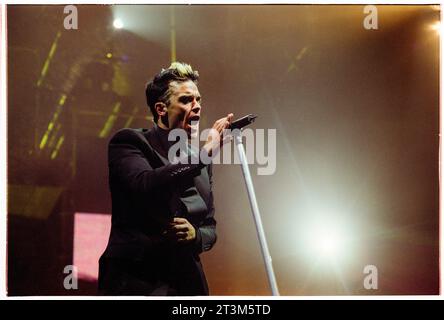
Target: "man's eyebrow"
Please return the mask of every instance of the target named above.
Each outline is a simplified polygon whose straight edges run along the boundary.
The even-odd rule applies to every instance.
[[[178,98],[185,97],[193,97],[195,96],[197,98],[201,98],[201,95],[199,94],[196,95],[192,93],[182,93],[184,94],[179,94]]]

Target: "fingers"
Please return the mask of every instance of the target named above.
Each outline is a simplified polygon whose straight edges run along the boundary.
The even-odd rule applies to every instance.
[[[176,234],[176,235],[180,233],[187,233],[190,229],[191,225],[187,219],[177,217],[173,219],[173,220],[170,224],[170,226],[169,231]]]
[[[233,119],[234,115],[233,113],[229,113],[227,116],[217,120],[213,126],[213,128],[217,130],[220,134],[224,128],[225,129],[229,127]]]
[[[232,138],[226,138],[227,134],[226,135],[225,130],[229,128],[233,118],[233,113],[229,113],[227,116],[219,119],[214,123],[212,129],[209,131],[206,143],[205,142],[204,148],[205,152],[211,157],[214,157],[219,151],[221,146],[229,141]]]
[[[214,131],[214,137],[212,137],[212,139],[223,144],[229,141],[229,139],[224,138],[224,130],[229,128],[233,118],[233,113],[231,113],[227,115],[227,116],[216,121],[213,127],[216,131],[215,133]],[[221,138],[223,138],[222,140],[221,142]]]
[[[186,243],[195,239],[196,235],[196,231],[194,227],[187,219],[179,217],[175,217],[169,224],[167,230],[163,233],[167,238],[174,242],[181,243]]]
[[[187,224],[179,224],[177,225],[173,225],[171,228],[171,230],[175,232],[184,231],[188,231],[190,228],[191,227]]]
[[[180,224],[189,223],[187,219],[179,217],[174,217],[173,222],[172,220],[171,224]]]
[[[167,232],[170,236],[176,240],[180,239],[184,239],[187,238],[191,230],[192,226],[187,219],[178,217],[175,217],[172,222],[170,222],[168,231]]]
[[[234,115],[232,114],[234,113],[230,113],[226,116],[228,117],[222,118],[225,119],[224,122],[224,128],[222,129],[225,129],[229,127],[232,121]]]
[[[218,120],[217,120],[214,125],[213,128],[214,129],[220,134],[221,132],[226,126],[228,122],[226,119],[227,118],[222,118]]]

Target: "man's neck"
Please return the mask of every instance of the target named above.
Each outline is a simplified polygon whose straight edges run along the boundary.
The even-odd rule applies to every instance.
[[[160,128],[167,131],[170,129],[161,122],[163,121],[158,120],[160,121],[157,121],[156,125]]]

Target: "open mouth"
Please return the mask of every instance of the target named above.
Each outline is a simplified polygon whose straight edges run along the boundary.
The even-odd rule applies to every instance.
[[[188,118],[188,122],[186,122],[190,125],[197,124],[199,122],[200,116],[196,115]]]

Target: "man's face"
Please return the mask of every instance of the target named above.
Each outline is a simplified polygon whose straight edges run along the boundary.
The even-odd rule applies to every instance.
[[[200,106],[201,97],[196,84],[190,80],[189,81],[181,82],[174,81],[169,83],[171,94],[169,100],[169,104],[167,108],[168,112],[168,119],[169,129],[173,129],[178,128],[186,130],[188,137],[190,138],[192,134],[197,132],[200,118],[201,104]],[[192,121],[194,125],[192,126]]]

